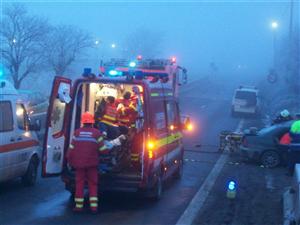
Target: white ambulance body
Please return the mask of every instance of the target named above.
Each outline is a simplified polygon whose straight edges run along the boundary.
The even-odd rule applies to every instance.
[[[28,185],[32,185],[35,183],[37,175],[37,170],[40,159],[40,149],[38,140],[34,130],[39,130],[39,124],[30,124],[30,120],[23,104],[19,99],[20,97],[17,91],[9,81],[5,80],[0,80],[0,182],[6,181],[14,178],[21,177],[24,184]]]

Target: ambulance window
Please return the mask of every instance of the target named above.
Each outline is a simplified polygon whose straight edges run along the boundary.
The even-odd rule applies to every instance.
[[[1,101],[0,104],[0,132],[9,131],[13,130],[13,116],[11,103],[8,101]]]
[[[167,116],[168,126],[169,128],[172,124],[173,126],[178,124],[178,113],[177,108],[174,101],[170,101],[166,103]]]
[[[160,101],[155,105],[156,107],[154,109],[154,116],[155,116],[154,120],[155,127],[157,131],[162,131],[167,128],[166,123],[166,115],[165,110],[163,104],[162,105]]]
[[[28,130],[29,128],[29,118],[25,108],[24,105],[20,104],[16,104],[16,112],[18,128],[24,130]]]
[[[53,106],[51,115],[51,119],[52,135],[53,135],[57,134],[61,132],[63,128],[64,117],[65,111],[66,103],[61,102],[58,98],[56,98],[53,103]]]

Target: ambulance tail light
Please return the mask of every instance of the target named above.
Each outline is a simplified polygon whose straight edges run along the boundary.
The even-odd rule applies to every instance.
[[[155,148],[155,144],[153,140],[149,140],[147,143],[148,157],[150,159],[152,159],[154,155],[153,152]]]

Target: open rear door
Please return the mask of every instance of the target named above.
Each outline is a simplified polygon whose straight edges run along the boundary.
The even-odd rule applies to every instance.
[[[66,135],[66,130],[70,115],[71,115],[70,106],[72,101],[71,94],[71,80],[63,77],[55,77],[53,84],[52,90],[49,101],[49,105],[47,115],[46,129],[45,132],[43,148],[42,173],[42,177],[55,176],[60,175],[63,169],[65,141],[69,139],[69,135]]]

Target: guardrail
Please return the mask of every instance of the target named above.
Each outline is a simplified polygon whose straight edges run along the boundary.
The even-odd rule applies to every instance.
[[[300,164],[296,164],[295,166],[295,170],[293,180],[292,187],[295,192],[294,191],[293,204],[293,214],[295,220],[295,222],[296,220],[298,225],[300,221]]]
[[[283,198],[284,221],[283,222],[284,225],[299,224],[300,224],[300,164],[296,164],[292,183],[292,186],[284,193]]]

